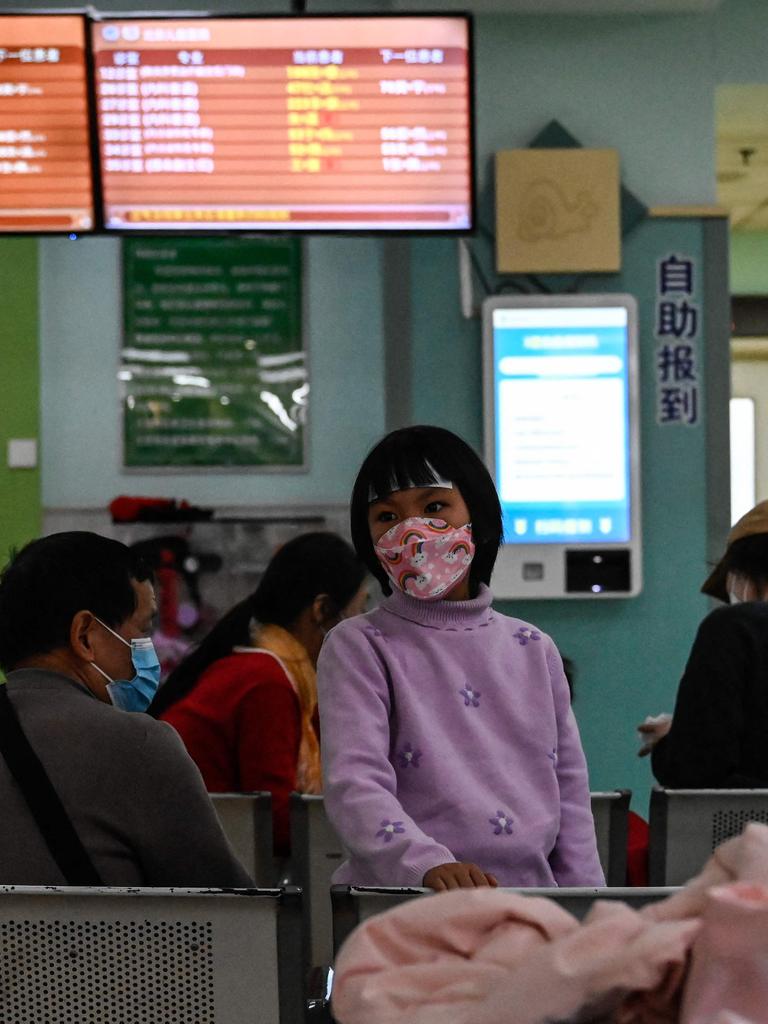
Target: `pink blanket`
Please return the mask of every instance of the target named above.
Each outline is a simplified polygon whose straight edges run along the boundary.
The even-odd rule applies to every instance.
[[[719,847],[700,875],[673,897],[637,912],[615,901],[597,901],[582,924],[551,900],[488,889],[457,891],[416,899],[370,919],[349,937],[337,959],[333,1001],[334,1015],[339,1024],[533,1024],[564,1020],[643,1024],[764,1024],[768,1019],[768,827],[750,823],[743,834]]]

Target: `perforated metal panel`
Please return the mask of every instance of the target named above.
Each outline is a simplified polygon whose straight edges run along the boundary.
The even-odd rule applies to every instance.
[[[683,885],[700,871],[717,846],[733,836],[740,834],[749,822],[768,824],[768,789],[669,790],[654,786],[651,796],[650,813],[650,843],[649,872],[651,883],[655,885]]]
[[[303,1018],[300,895],[294,890],[234,890],[38,887],[0,886],[0,1024],[300,1024]]]
[[[718,845],[735,835],[740,834],[748,823],[754,821],[768,825],[768,811],[749,808],[735,810],[717,811],[712,815],[712,832],[711,849],[714,850]]]
[[[20,919],[0,921],[0,1018],[4,1024],[126,1024],[157,1024],[160,1013],[163,1024],[216,1024],[213,981],[213,930],[210,922],[167,923],[51,920]]]

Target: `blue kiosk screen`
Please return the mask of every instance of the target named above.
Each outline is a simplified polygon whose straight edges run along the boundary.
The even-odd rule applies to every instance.
[[[493,310],[493,355],[496,477],[503,510],[506,544],[629,542],[631,531],[628,310],[624,307],[571,307],[497,309]]]

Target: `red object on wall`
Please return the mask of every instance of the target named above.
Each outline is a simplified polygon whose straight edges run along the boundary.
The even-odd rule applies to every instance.
[[[110,504],[109,509],[114,522],[132,522],[151,518],[159,513],[166,513],[162,518],[166,518],[168,514],[180,509],[189,509],[191,505],[185,500],[177,501],[176,499],[133,496],[117,496]]]

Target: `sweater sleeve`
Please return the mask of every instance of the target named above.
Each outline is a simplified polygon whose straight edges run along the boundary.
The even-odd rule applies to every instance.
[[[199,772],[172,726],[162,722],[152,722],[152,728],[148,729],[140,758],[145,780],[144,792],[137,791],[133,801],[136,815],[131,840],[148,886],[231,887],[252,887],[254,883],[235,855],[224,834]]]
[[[337,626],[323,645],[318,666],[318,684],[321,724],[325,803],[328,815],[362,874],[358,884],[420,886],[427,871],[435,866],[456,860],[451,851],[423,832],[398,802],[396,775],[389,758],[391,705],[386,669],[360,625]]]
[[[740,758],[740,744],[744,726],[743,689],[748,673],[751,639],[742,619],[730,607],[716,610],[706,617],[699,628],[679,687],[670,732],[652,749],[652,768],[658,783],[671,788],[725,787],[751,784],[737,773]]]
[[[605,880],[598,854],[594,823],[591,808],[587,767],[576,722],[571,708],[569,691],[559,654],[553,645],[547,659],[553,691],[557,729],[557,752],[556,771],[560,795],[560,828],[555,846],[548,859],[558,886],[605,886]]]
[[[290,795],[295,786],[301,730],[298,700],[288,682],[276,680],[263,682],[249,691],[238,705],[237,730],[237,754],[241,790],[246,791],[269,791],[272,795],[272,807],[274,850],[276,855],[285,856],[290,852]]]

